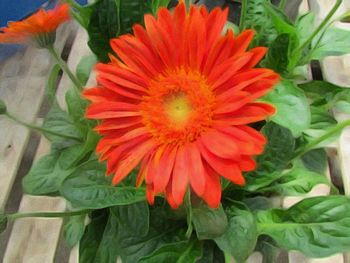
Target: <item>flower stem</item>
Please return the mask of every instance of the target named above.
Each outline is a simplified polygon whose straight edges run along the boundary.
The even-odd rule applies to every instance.
[[[85,214],[89,213],[91,210],[86,209],[84,210],[75,211],[63,212],[35,212],[17,213],[11,214],[7,215],[7,216],[10,221],[13,221],[20,218],[33,217],[55,218],[58,217],[67,217]]]
[[[241,14],[239,28],[241,33],[244,30],[244,26],[247,9],[247,0],[242,0],[241,3]]]
[[[279,8],[282,10],[284,10],[287,2],[286,0],[281,0],[279,4]]]
[[[231,255],[226,252],[224,252],[225,263],[233,263],[233,259]]]
[[[294,158],[292,159],[295,159],[303,155],[314,148],[316,146],[327,139],[336,134],[343,129],[348,126],[350,126],[350,119],[339,123],[334,127],[328,131],[323,135],[316,139],[310,142],[304,147],[300,150],[296,152]]]
[[[342,0],[337,0],[337,1],[332,9],[328,14],[326,17],[318,27],[312,34],[299,48],[294,51],[294,54],[298,54],[298,53],[303,51],[308,45],[310,45],[315,36],[327,25],[329,21],[333,16],[339,7],[342,3]]]
[[[52,134],[50,135],[57,136],[62,138],[69,139],[79,141],[80,141],[78,138],[71,136],[55,132],[56,131],[49,130],[42,127],[27,123],[20,120],[14,116],[7,112],[4,115],[8,117],[8,118],[21,125],[30,129],[43,133]]]
[[[67,65],[65,61],[63,61],[60,55],[56,52],[56,51],[52,44],[51,46],[48,46],[47,48],[50,53],[54,58],[60,66],[62,70],[66,73],[73,83],[75,88],[76,88],[79,94],[82,89],[83,89],[83,85],[81,83],[71,71]]]

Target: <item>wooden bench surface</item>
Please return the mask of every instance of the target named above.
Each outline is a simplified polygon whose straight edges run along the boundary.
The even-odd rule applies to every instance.
[[[54,63],[46,51],[28,47],[0,65],[0,98],[6,101],[10,111],[20,118],[28,122],[33,122],[37,121],[39,111],[44,99],[44,92],[47,76]],[[0,258],[4,263],[39,262],[54,262],[57,248],[60,240],[62,223],[62,219],[44,219],[29,218],[18,220],[13,224],[11,234],[7,241],[7,245],[3,255],[0,241]],[[30,135],[30,131],[4,118],[0,118],[0,133],[2,137],[0,144],[0,209],[5,208],[20,166]],[[71,69],[75,69],[81,57],[90,53],[87,43],[87,33],[81,28],[77,30],[77,26],[73,21],[61,27],[58,32],[56,47],[61,53],[64,47],[69,51],[68,62]],[[330,57],[322,61],[323,73],[326,80],[333,83],[350,87],[350,55],[341,57]],[[19,205],[18,211],[64,211],[67,205],[61,198],[43,197],[38,197],[23,195]],[[340,167],[346,194],[350,195],[350,128],[344,131],[337,144],[336,150],[340,160]],[[310,9],[316,13],[318,22],[322,20],[327,12],[334,4],[335,0],[303,0],[300,9],[302,13]],[[309,263],[324,262],[331,263],[335,262],[339,263],[346,262],[342,254],[336,255],[327,259],[307,259],[299,253],[291,252],[288,259],[292,263]],[[71,85],[70,81],[64,74],[59,83],[57,91],[58,100],[61,106],[65,108],[64,96],[65,92]],[[34,161],[49,151],[50,144],[42,137],[36,152]],[[319,184],[309,195],[313,196],[329,194],[329,187]],[[77,247],[71,251],[70,256],[66,255],[65,262],[78,263],[78,251]],[[280,201],[284,207],[288,207],[301,199],[294,197],[287,197]],[[263,261],[259,253],[255,253],[249,258],[248,263],[258,263]],[[338,13],[350,10],[350,4],[345,1]],[[335,113],[335,117],[339,120],[350,119],[348,115]],[[91,74],[87,86],[93,86],[95,82],[94,74]],[[72,35],[76,35],[72,44],[68,41]],[[340,23],[336,26],[345,26]]]

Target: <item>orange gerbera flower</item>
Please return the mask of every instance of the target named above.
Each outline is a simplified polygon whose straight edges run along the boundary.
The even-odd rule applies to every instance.
[[[254,101],[268,92],[279,80],[279,76],[271,70],[262,68],[252,69],[266,53],[266,48],[260,47],[246,51],[253,37],[253,31],[248,30],[235,37],[230,29],[226,34],[222,35],[223,28],[227,19],[227,10],[215,9],[209,14],[205,7],[192,6],[187,14],[184,3],[180,2],[172,13],[164,8],[160,9],[156,19],[150,15],[145,15],[145,29],[138,24],[133,27],[133,35],[124,35],[111,40],[111,46],[119,58],[111,56],[111,64],[97,64],[97,79],[100,86],[85,91],[84,96],[92,102],[86,113],[87,118],[103,120],[95,129],[104,137],[100,140],[96,150],[102,160],[107,160],[107,174],[113,174],[113,184],[118,184],[141,162],[136,185],[146,182],[148,202],[152,204],[156,194],[164,193],[170,205],[175,208],[182,204],[186,192],[189,188],[212,208],[218,207],[221,199],[220,175],[238,185],[243,185],[245,181],[241,171],[252,171],[257,166],[252,156],[262,154],[266,140],[262,134],[247,125],[250,123],[260,121],[275,112],[275,108],[269,104]]]
[[[61,4],[63,5],[58,5],[55,9],[47,11],[41,9],[29,17],[21,21],[15,22],[9,22],[8,26],[0,29],[0,43],[21,43],[35,39],[43,41],[43,39],[37,39],[44,37],[51,37],[54,41],[54,36],[50,35],[50,33],[54,33],[58,26],[62,23],[69,19],[69,4]]]

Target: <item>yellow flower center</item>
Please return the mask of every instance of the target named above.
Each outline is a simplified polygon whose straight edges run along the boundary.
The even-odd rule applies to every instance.
[[[193,110],[190,103],[186,97],[185,93],[180,92],[180,93],[171,94],[168,98],[165,99],[164,104],[165,111],[171,121],[174,123],[175,127],[183,127],[189,119],[190,116]]]
[[[150,131],[154,138],[162,144],[182,144],[189,141],[194,141],[200,134],[211,126],[212,120],[212,110],[215,99],[211,87],[206,83],[206,78],[196,71],[187,71],[182,68],[177,70],[168,72],[159,76],[150,82],[149,91],[148,96],[144,96],[140,106],[144,124]]]

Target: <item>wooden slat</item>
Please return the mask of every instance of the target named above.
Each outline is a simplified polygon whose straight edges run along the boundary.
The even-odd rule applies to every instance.
[[[33,206],[40,210],[59,211],[65,211],[65,201],[61,198],[57,198],[53,199],[48,197],[40,197],[40,202],[44,205],[37,204],[37,197],[28,196],[24,196],[21,202],[21,211],[30,211]],[[68,65],[73,71],[74,70],[82,57],[91,53],[87,45],[87,34],[83,29],[79,29],[77,33],[68,58]],[[27,253],[26,257],[35,262],[40,262],[35,260],[37,260],[39,256],[45,256],[46,258],[45,262],[53,262],[53,258],[55,254],[61,231],[62,221],[58,220],[55,227],[50,230],[51,241],[45,245],[45,249],[46,253],[41,255]],[[14,230],[7,248],[6,255],[12,255],[6,258],[10,261],[16,255],[21,258],[22,254],[18,250],[16,246],[13,246],[13,242],[17,242],[19,232],[27,233],[28,225],[19,223],[14,226]],[[42,230],[41,223],[42,219],[31,219],[32,227],[30,226],[32,241],[27,247],[27,251],[36,251],[38,245],[45,241],[40,234]],[[64,102],[65,93],[72,85],[70,79],[64,74],[58,86],[57,93],[57,98],[63,108],[65,108],[65,100]],[[69,262],[78,262],[78,250],[74,249],[70,257]],[[46,151],[41,151],[41,154],[45,154],[50,150],[47,147]],[[50,203],[50,206],[45,206],[46,203]],[[24,240],[27,236],[23,235]],[[42,141],[46,141],[43,138]]]
[[[22,263],[53,262],[56,249],[60,233],[59,229],[61,228],[62,223],[62,219],[50,219],[24,218],[15,221],[3,260],[4,263]],[[65,209],[65,203],[61,198],[43,197],[24,195],[22,198],[19,210],[20,212],[39,211],[61,211]],[[35,161],[47,153],[50,148],[50,143],[42,136],[35,158]]]
[[[8,71],[7,67],[2,68],[0,80],[0,98],[5,101],[8,107],[9,111],[19,118],[27,122],[33,122],[38,112],[41,105],[44,93],[47,75],[53,63],[52,59],[48,55],[46,50],[38,49],[29,46],[25,51],[23,56],[20,60],[17,54],[12,61],[9,61],[5,64],[12,65],[14,72]],[[0,117],[0,132],[1,136],[0,145],[0,209],[4,208],[7,199],[12,186],[29,137],[29,131],[25,128],[14,123],[4,117]],[[58,40],[56,43],[57,49],[61,51],[72,28],[67,23],[58,30]],[[20,66],[15,67],[16,63]]]
[[[333,57],[327,57],[321,61],[321,65],[324,79],[330,82],[341,86],[350,87],[350,53],[349,55]],[[342,133],[337,143],[337,151],[339,156],[342,176],[345,194],[350,195],[350,128],[346,128]],[[334,5],[336,0],[309,0],[311,8],[315,12],[318,24],[322,21]],[[349,262],[349,256],[346,252],[344,255],[336,255],[327,261],[318,261],[321,262]],[[344,1],[334,16],[337,17],[350,10],[350,1]],[[350,115],[346,114],[342,114],[335,112],[335,117],[338,121],[342,121],[346,119],[350,119]],[[350,34],[350,25],[336,21],[332,26],[339,27],[349,30]]]

